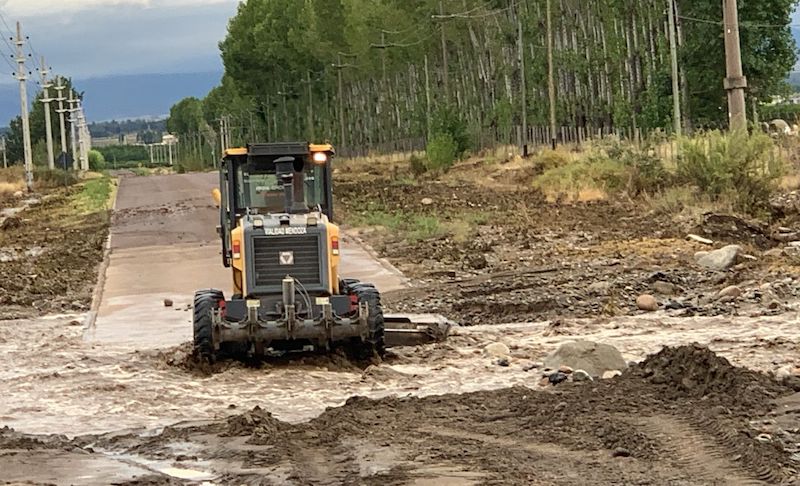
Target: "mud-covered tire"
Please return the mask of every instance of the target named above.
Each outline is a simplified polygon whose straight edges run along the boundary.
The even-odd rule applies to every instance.
[[[356,296],[359,303],[366,302],[369,310],[368,323],[368,335],[366,341],[362,343],[362,348],[359,354],[366,358],[377,356],[383,357],[385,353],[385,326],[380,293],[373,285],[354,281],[349,281],[347,285],[348,293]]]
[[[216,353],[213,345],[213,330],[212,311],[218,309],[220,301],[224,300],[224,293],[218,290],[210,289],[196,292],[194,299],[193,316],[193,339],[195,355],[203,359],[210,361],[214,361],[216,357]]]

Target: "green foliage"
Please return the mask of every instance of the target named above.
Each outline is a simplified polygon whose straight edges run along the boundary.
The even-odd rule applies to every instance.
[[[167,129],[170,133],[181,135],[199,132],[204,121],[203,112],[203,103],[198,99],[193,97],[189,97],[182,100],[173,106],[170,111],[170,115],[167,121]]]
[[[126,162],[141,162],[149,160],[149,154],[146,147],[137,145],[113,145],[95,149],[102,154],[106,161],[119,163]]]
[[[95,171],[102,171],[106,169],[106,161],[103,155],[100,151],[96,150],[90,150],[88,154],[89,164],[90,170]]]
[[[427,172],[428,168],[425,159],[413,153],[409,160],[409,166],[411,171],[414,176],[419,176]]]
[[[680,182],[693,185],[713,199],[726,199],[732,201],[735,208],[743,212],[752,213],[766,209],[772,192],[777,189],[779,181],[784,173],[784,163],[776,156],[773,141],[769,136],[756,132],[751,135],[744,133],[723,134],[718,131],[711,131],[691,139],[684,139],[680,141],[681,154],[678,160],[677,175]]]
[[[429,145],[438,138],[445,139],[447,135],[454,145],[454,159],[463,157],[470,147],[470,140],[467,125],[464,119],[458,111],[453,106],[444,106],[435,112],[431,121],[431,131],[432,139]]]
[[[439,133],[432,138],[428,143],[426,151],[428,163],[427,168],[434,171],[446,171],[450,169],[458,156],[458,147],[457,143],[449,133]]]
[[[759,108],[761,119],[767,122],[777,119],[781,119],[792,125],[800,121],[800,105],[788,103],[779,103],[781,104],[770,105],[766,105]]]

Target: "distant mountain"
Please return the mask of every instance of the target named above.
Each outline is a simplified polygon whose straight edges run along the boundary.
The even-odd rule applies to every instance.
[[[148,74],[101,77],[74,81],[77,90],[85,92],[85,106],[88,120],[97,122],[115,119],[119,120],[152,117],[161,117],[169,113],[170,107],[182,98],[190,96],[203,97],[215,86],[219,83],[222,74],[218,71],[204,73],[170,74]],[[19,115],[20,108],[18,84],[0,84],[0,126],[6,126],[9,120]],[[32,100],[36,90],[35,85],[29,84],[29,96]]]

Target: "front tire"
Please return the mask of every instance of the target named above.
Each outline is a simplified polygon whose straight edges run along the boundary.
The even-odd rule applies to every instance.
[[[377,356],[382,357],[385,355],[385,326],[381,301],[381,297],[379,291],[371,284],[350,281],[347,286],[347,290],[350,295],[355,295],[359,303],[366,303],[368,310],[368,335],[366,341],[362,343],[362,346],[360,355],[366,358]]]
[[[222,291],[211,289],[196,292],[194,300],[193,325],[193,339],[195,355],[212,363],[216,358],[216,353],[213,342],[213,330],[212,311],[219,309],[220,302],[224,300],[224,295]]]

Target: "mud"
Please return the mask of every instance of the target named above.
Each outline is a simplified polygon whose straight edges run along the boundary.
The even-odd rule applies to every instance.
[[[439,312],[465,325],[533,321],[571,317],[640,315],[635,302],[639,294],[655,294],[662,310],[681,316],[750,315],[774,315],[795,309],[800,292],[800,267],[788,255],[777,260],[763,257],[764,251],[787,244],[776,235],[780,225],[799,231],[785,206],[766,223],[723,214],[670,214],[651,209],[642,201],[608,200],[579,203],[549,202],[530,186],[530,176],[506,177],[503,166],[480,169],[465,163],[440,180],[410,179],[400,169],[372,170],[369,176],[355,170],[341,172],[337,196],[348,220],[359,221],[359,216],[377,211],[409,218],[427,217],[439,220],[439,231],[424,239],[410,239],[406,233],[375,227],[360,227],[363,239],[371,242],[381,254],[414,280],[414,289],[392,293],[384,300],[393,312]],[[728,271],[714,272],[696,266],[693,254],[727,244],[739,244],[745,249],[739,263]],[[738,299],[718,299],[717,292],[731,285],[741,286],[744,292]],[[715,241],[713,247],[687,240],[688,233],[702,235]],[[660,282],[670,284],[672,291],[662,295],[656,290]]]
[[[74,195],[81,189],[74,187],[54,191],[29,204],[11,218],[5,220],[18,223],[6,225],[0,233],[0,316],[4,319],[36,316],[48,313],[77,312],[88,310],[109,225],[108,213],[103,212],[76,216],[72,207]]]
[[[305,423],[284,423],[259,407],[223,420],[180,424],[153,433],[107,434],[56,440],[56,446],[6,430],[0,432],[2,447],[79,449],[90,455],[122,458],[134,465],[149,464],[165,472],[134,479],[126,484],[170,484],[177,479],[170,471],[194,471],[219,484],[584,484],[589,476],[594,484],[750,484],[777,483],[795,479],[797,462],[781,441],[765,435],[758,422],[776,412],[775,401],[795,398],[794,390],[765,375],[738,368],[700,345],[663,349],[615,379],[590,383],[568,383],[539,390],[519,386],[491,391],[423,397],[349,398],[342,407],[331,408]],[[798,426],[796,415],[792,424],[784,422],[782,427]]]

